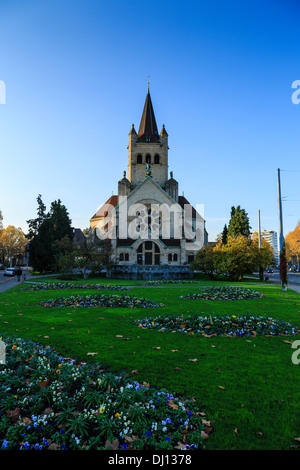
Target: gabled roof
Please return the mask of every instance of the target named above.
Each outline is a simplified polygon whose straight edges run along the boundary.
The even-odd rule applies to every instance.
[[[183,210],[185,207],[185,205],[187,205],[191,206],[192,210],[192,218],[195,219],[197,217],[203,218],[202,217],[196,210],[189,202],[184,196],[178,196],[178,203],[182,208]]]
[[[139,128],[137,142],[148,142],[155,143],[159,142],[159,136],[155,117],[150,94],[149,89],[148,89]]]
[[[91,219],[96,219],[102,217],[106,217],[110,212],[112,208],[112,206],[115,207],[118,205],[118,196],[116,195],[112,195],[106,202],[94,215]]]

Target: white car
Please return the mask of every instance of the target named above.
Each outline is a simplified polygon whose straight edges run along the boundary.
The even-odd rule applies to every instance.
[[[12,277],[16,275],[16,268],[7,268],[4,273],[4,276],[10,276]]]

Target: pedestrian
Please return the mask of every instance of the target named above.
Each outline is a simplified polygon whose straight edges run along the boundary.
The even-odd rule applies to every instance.
[[[18,282],[20,282],[22,274],[22,269],[19,267],[18,267],[16,272],[17,276]]]

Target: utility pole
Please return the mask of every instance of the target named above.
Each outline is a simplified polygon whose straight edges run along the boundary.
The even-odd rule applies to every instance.
[[[277,175],[278,195],[278,199],[279,219],[279,249],[280,253],[281,253],[284,240],[283,233],[282,211],[281,189],[280,178],[280,170],[278,167],[277,171]]]
[[[259,244],[259,250],[261,247],[261,231],[260,216],[260,210],[258,210],[258,228]]]
[[[260,214],[260,210],[258,210],[258,240],[259,250],[261,250],[261,231]],[[263,268],[260,263],[259,268],[259,276],[261,281],[263,281]]]
[[[282,210],[281,188],[280,179],[280,170],[278,167],[277,172],[278,197],[279,220],[279,239],[280,261],[280,274],[281,284],[282,290],[286,290],[288,281],[287,266],[286,261],[285,248],[283,251],[284,241],[283,231]]]

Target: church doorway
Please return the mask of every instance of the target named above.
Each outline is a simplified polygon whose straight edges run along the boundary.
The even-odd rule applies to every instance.
[[[142,243],[138,246],[137,253],[137,264],[144,265],[159,265],[160,263],[160,250],[158,246],[155,242],[150,241],[146,241]]]

